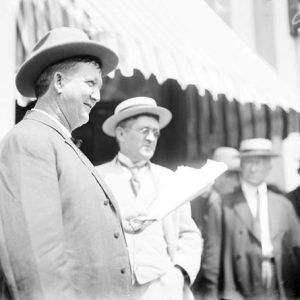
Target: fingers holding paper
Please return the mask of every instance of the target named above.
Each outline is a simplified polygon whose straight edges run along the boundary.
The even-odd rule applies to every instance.
[[[122,219],[123,227],[125,232],[131,234],[136,234],[141,232],[147,227],[156,221],[147,219],[147,217],[148,213],[144,211],[136,211]]]

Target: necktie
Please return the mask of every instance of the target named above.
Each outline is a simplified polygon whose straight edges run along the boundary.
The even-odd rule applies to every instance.
[[[147,165],[147,162],[141,162],[137,164],[132,164],[128,165],[128,163],[124,162],[119,159],[118,158],[119,163],[123,166],[127,168],[130,172],[131,173],[130,184],[132,190],[136,198],[138,194],[141,186],[140,182],[138,178],[138,174],[139,170],[140,169]]]
[[[258,189],[256,192],[256,198],[257,202],[256,213],[255,217],[253,219],[253,231],[256,236],[260,239],[261,235],[260,218],[260,197]]]
[[[137,196],[140,189],[140,182],[138,178],[138,168],[136,167],[131,167],[133,168],[129,168],[129,169],[131,173],[131,174],[130,182],[132,190],[135,196]]]

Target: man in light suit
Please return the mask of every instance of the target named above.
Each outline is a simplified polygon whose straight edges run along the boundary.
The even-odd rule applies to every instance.
[[[62,27],[48,32],[36,45],[28,59],[21,66],[16,77],[16,85],[20,93],[27,97],[37,97],[37,102],[34,109],[8,133],[1,143],[0,150],[0,256],[2,287],[2,298],[7,299],[49,300],[90,299],[137,299],[132,289],[130,263],[117,203],[107,189],[91,163],[71,140],[71,132],[88,121],[90,111],[99,100],[103,77],[117,66],[118,59],[115,53],[97,42],[92,41],[79,29]]]
[[[150,160],[154,154],[161,129],[165,127],[171,119],[171,114],[169,110],[158,106],[153,98],[143,97],[136,97],[121,102],[116,108],[114,114],[103,123],[103,130],[107,135],[115,137],[119,146],[120,150],[116,157],[111,161],[103,165],[98,166],[97,169],[111,189],[120,206],[124,227],[130,231],[126,235],[134,277],[134,287],[140,294],[142,300],[172,300],[193,299],[189,286],[193,281],[199,268],[201,251],[201,240],[200,233],[192,219],[189,204],[184,205],[160,221],[154,222],[141,231],[145,226],[144,222],[139,226],[131,220],[146,211],[148,207],[155,198],[160,188],[173,172],[169,169],[150,162]],[[131,225],[136,232],[131,232]]]
[[[241,185],[232,193],[216,200],[211,204],[207,226],[207,239],[205,240],[202,263],[204,277],[202,290],[207,298],[248,299],[293,299],[299,297],[300,226],[292,206],[288,200],[282,196],[267,190],[266,178],[271,168],[271,158],[276,156],[272,149],[271,141],[264,139],[249,139],[241,142],[240,150],[241,166]]]

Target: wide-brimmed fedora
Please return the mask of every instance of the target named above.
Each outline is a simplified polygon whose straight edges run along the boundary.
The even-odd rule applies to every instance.
[[[240,170],[240,161],[239,152],[237,149],[230,147],[218,147],[218,149],[217,147],[213,153],[212,158],[212,159],[216,161],[225,163],[227,165],[228,169],[228,171],[230,171],[235,172],[233,171],[239,172]]]
[[[252,139],[248,139],[244,140],[241,142],[239,151],[240,153],[240,157],[258,156],[269,157],[276,157],[280,155],[276,153],[273,150],[272,142],[270,140],[262,138],[254,138]]]
[[[136,97],[125,100],[115,107],[114,114],[104,121],[102,128],[105,133],[110,136],[115,136],[115,129],[118,124],[122,121],[128,118],[139,115],[146,114],[150,114],[157,115],[159,120],[159,125],[160,129],[164,128],[170,121],[172,117],[171,113],[168,109],[158,106],[157,105],[155,100],[151,98],[147,97]]]
[[[76,57],[87,56],[92,57],[101,62],[102,77],[106,75],[110,72],[115,69],[118,63],[118,57],[113,51],[95,41],[90,40],[88,36],[81,30],[73,27],[59,27],[48,32],[44,37],[39,40],[26,60],[20,67],[16,76],[16,86],[18,90],[23,96],[35,98],[35,83],[41,73],[49,66],[69,58]]]

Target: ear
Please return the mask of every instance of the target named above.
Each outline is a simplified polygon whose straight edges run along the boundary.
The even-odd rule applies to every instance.
[[[58,94],[61,94],[62,93],[63,85],[63,74],[60,72],[55,72],[53,79],[54,87]]]
[[[117,141],[122,142],[124,139],[124,128],[123,128],[119,126],[117,128],[116,126],[115,133],[115,134]]]

